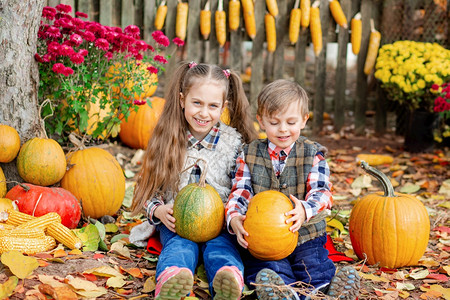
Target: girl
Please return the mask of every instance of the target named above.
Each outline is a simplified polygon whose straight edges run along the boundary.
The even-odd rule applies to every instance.
[[[192,63],[183,63],[176,69],[166,90],[166,102],[161,116],[154,130],[146,151],[141,172],[137,181],[132,207],[134,214],[145,208],[150,224],[157,225],[163,247],[156,269],[157,284],[155,291],[155,299],[181,299],[193,288],[193,275],[201,254],[202,255],[211,294],[215,295],[214,299],[239,299],[243,288],[243,265],[236,247],[236,239],[225,230],[217,237],[205,243],[196,243],[183,238],[176,234],[176,221],[173,215],[173,200],[180,189],[190,183],[198,181],[201,172],[207,172],[206,181],[217,190],[225,204],[231,189],[231,173],[234,169],[235,161],[243,143],[249,143],[257,137],[249,112],[249,106],[239,75],[214,65]],[[220,123],[220,117],[226,105],[229,109],[230,117],[230,126]],[[208,170],[203,170],[203,164],[194,164],[198,157],[207,161]]]

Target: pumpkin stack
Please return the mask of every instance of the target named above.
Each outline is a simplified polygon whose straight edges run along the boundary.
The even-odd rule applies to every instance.
[[[354,251],[361,260],[367,258],[367,263],[371,265],[378,263],[380,267],[394,268],[415,265],[425,252],[428,243],[430,231],[430,220],[425,206],[413,196],[394,192],[392,185],[386,175],[362,161],[361,166],[364,170],[377,179],[382,185],[384,193],[369,194],[357,202],[351,212],[349,223],[350,238]]]

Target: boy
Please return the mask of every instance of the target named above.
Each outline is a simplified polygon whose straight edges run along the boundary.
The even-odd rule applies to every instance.
[[[292,288],[284,289],[272,288],[277,285],[284,286],[300,281],[311,287],[309,292],[313,294],[320,291],[341,299],[356,299],[359,287],[359,276],[353,268],[345,267],[334,277],[336,269],[333,263],[328,257],[328,252],[324,247],[326,240],[326,209],[330,209],[332,204],[331,184],[329,180],[329,168],[325,158],[327,150],[319,144],[311,141],[300,135],[301,131],[305,126],[309,116],[308,105],[308,97],[304,89],[294,82],[281,79],[273,82],[264,87],[258,97],[257,119],[261,128],[266,131],[267,139],[256,140],[245,147],[243,153],[237,158],[232,190],[226,208],[226,217],[228,230],[236,235],[239,243],[243,248],[247,248],[248,244],[245,239],[248,234],[243,227],[246,211],[253,195],[266,190],[277,190],[289,197],[294,205],[294,209],[285,214],[291,216],[286,222],[293,222],[290,231],[299,233],[299,242],[294,252],[284,259],[276,261],[262,261],[251,256],[248,251],[243,251],[242,257],[245,267],[245,280],[247,284],[254,282],[258,283],[256,290],[259,299],[300,299]]]

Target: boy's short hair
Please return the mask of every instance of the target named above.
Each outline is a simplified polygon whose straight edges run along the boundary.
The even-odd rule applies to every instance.
[[[297,83],[293,81],[284,79],[279,79],[267,84],[261,91],[258,96],[257,103],[258,101],[257,115],[261,116],[266,115],[270,117],[273,113],[283,111],[290,104],[300,100],[300,104],[302,116],[309,114],[308,101],[308,96],[305,90]]]

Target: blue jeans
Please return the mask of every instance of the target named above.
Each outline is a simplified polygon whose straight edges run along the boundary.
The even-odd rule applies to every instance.
[[[196,243],[183,238],[169,230],[162,223],[156,227],[160,234],[160,239],[162,246],[162,250],[156,268],[156,278],[167,268],[173,266],[189,268],[195,275],[195,270],[199,261],[199,254],[202,254],[204,266],[209,284],[209,290],[213,296],[212,281],[217,271],[224,266],[236,266],[244,274],[244,267],[237,248],[237,242],[236,237],[231,235],[225,230],[217,237],[204,243]]]
[[[250,283],[254,282],[257,274],[261,269],[266,268],[270,269],[276,272],[284,281],[288,285],[292,283],[300,281],[313,286],[317,288],[329,284],[334,275],[336,269],[333,262],[328,257],[328,251],[324,247],[326,240],[326,235],[324,235],[306,242],[297,247],[289,256],[283,259],[275,261],[263,261],[255,258],[246,250],[242,251],[242,257],[245,267],[245,283],[251,288],[255,287]]]

